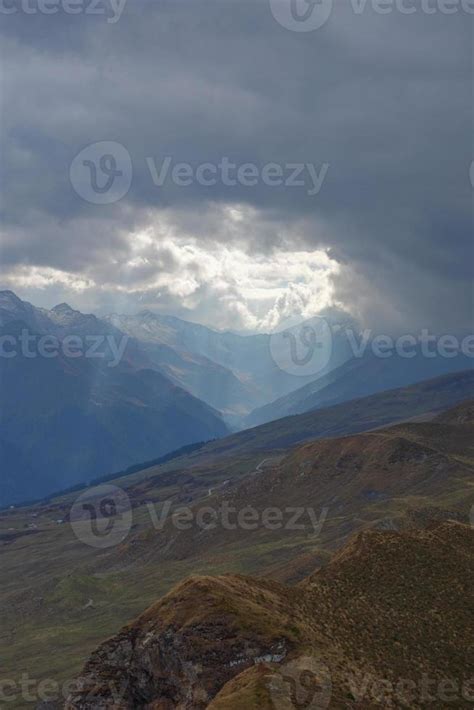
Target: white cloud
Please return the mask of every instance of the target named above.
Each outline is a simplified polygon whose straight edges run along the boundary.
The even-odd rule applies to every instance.
[[[36,290],[42,290],[52,287],[64,287],[75,293],[80,293],[95,286],[94,281],[61,270],[48,267],[26,266],[22,265],[13,269],[10,273],[3,277],[3,282],[14,290],[21,290],[25,289]]]
[[[258,216],[253,212],[232,207],[226,210],[235,239],[229,242],[217,239],[204,239],[187,232],[162,215],[155,225],[127,235],[126,249],[111,262],[92,263],[81,273],[70,273],[49,267],[23,266],[14,268],[5,279],[10,287],[21,292],[27,288],[30,299],[38,302],[38,292],[43,292],[43,302],[49,291],[57,299],[59,291],[64,290],[64,298],[69,300],[72,291],[74,304],[80,308],[89,302],[89,293],[94,293],[95,307],[102,309],[127,297],[127,310],[137,310],[146,306],[205,323],[213,327],[252,331],[267,331],[277,327],[281,321],[292,315],[309,317],[334,304],[333,277],[339,273],[339,265],[323,250],[292,250],[276,247],[264,253],[253,252],[242,236],[258,229]],[[227,223],[221,229],[230,230]]]

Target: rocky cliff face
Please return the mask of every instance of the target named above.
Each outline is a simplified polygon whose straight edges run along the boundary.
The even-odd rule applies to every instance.
[[[451,521],[433,524],[429,529],[397,533],[366,530],[354,537],[329,565],[292,589],[271,581],[237,576],[195,577],[184,582],[117,635],[100,646],[87,663],[75,691],[66,702],[66,710],[133,710],[138,708],[160,710],[234,710],[306,708],[310,710],[329,708],[428,707],[472,707],[474,688],[472,676],[474,640],[471,629],[474,581],[473,554],[474,530],[466,525]]]
[[[191,578],[113,638],[101,645],[86,665],[75,692],[66,703],[66,709],[126,708],[195,709],[204,708],[226,682],[241,671],[260,662],[281,662],[294,644],[277,609],[273,619],[270,610],[281,604],[285,590],[274,583],[260,582],[231,576],[215,579],[204,577]],[[259,603],[269,610],[259,618]]]

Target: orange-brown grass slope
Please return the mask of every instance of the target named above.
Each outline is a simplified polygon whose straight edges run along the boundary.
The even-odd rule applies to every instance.
[[[275,582],[241,576],[201,577],[188,579],[96,651],[86,665],[80,681],[80,691],[71,696],[66,706],[68,710],[102,707],[172,709],[270,708],[275,707],[271,679],[308,656],[328,668],[331,684],[327,707],[344,708],[406,707],[406,699],[397,688],[401,682],[411,684],[410,707],[427,707],[426,693],[436,693],[432,707],[469,707],[473,704],[462,696],[474,663],[472,619],[474,579],[473,553],[474,532],[469,526],[454,522],[445,522],[426,529],[400,533],[367,530],[353,537],[329,565],[292,589]],[[456,704],[445,704],[439,687],[448,682],[457,689]],[[123,690],[122,699],[113,698],[111,688]],[[385,698],[380,702],[380,682],[385,686]],[[429,691],[421,684],[430,680]]]

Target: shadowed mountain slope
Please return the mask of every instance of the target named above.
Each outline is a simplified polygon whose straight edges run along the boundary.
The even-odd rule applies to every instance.
[[[303,673],[314,677],[310,708],[378,708],[380,681],[384,681],[387,706],[426,708],[423,679],[429,677],[432,700],[441,708],[449,706],[442,693],[448,681],[456,694],[456,708],[469,707],[469,673],[474,660],[471,615],[474,582],[473,529],[455,522],[447,522],[425,530],[403,533],[365,531],[352,538],[327,566],[296,587],[289,588],[268,580],[238,576],[196,577],[187,580],[93,653],[79,680],[79,690],[71,695],[65,706],[67,710],[89,710],[112,706],[118,710],[149,707],[197,710],[207,708],[290,708],[291,691],[300,693],[309,687],[302,682]]]
[[[133,568],[135,558],[142,564],[153,563],[163,559],[186,559],[198,555],[230,556],[232,550],[244,551],[252,557],[252,548],[260,550],[260,561],[255,556],[253,569],[268,566],[279,579],[286,572],[277,565],[289,560],[291,547],[299,561],[290,574],[296,579],[308,563],[307,554],[317,547],[336,550],[353,531],[367,525],[377,525],[397,529],[409,526],[416,520],[450,517],[467,521],[470,506],[474,501],[474,490],[470,490],[474,469],[474,420],[470,401],[453,410],[430,422],[411,422],[356,435],[312,441],[294,448],[278,461],[269,461],[267,465],[231,485],[218,486],[193,507],[195,521],[211,509],[236,511],[229,525],[199,526],[195,523],[183,530],[177,529],[171,516],[166,520],[162,529],[133,536],[117,553],[114,564],[123,564],[128,558]],[[248,524],[236,524],[238,511],[245,511],[249,504],[257,517]],[[265,514],[270,508],[280,515],[265,525]],[[166,498],[157,498],[160,508]]]
[[[86,316],[62,304],[51,311],[37,309],[8,292],[0,292],[0,336],[5,350],[0,358],[0,465],[3,473],[0,489],[0,507],[42,497],[71,485],[84,483],[100,474],[120,470],[146,457],[151,459],[174,450],[183,445],[224,436],[228,431],[218,412],[173,383],[150,365],[144,353],[113,327],[105,326],[94,316]],[[73,356],[68,355],[59,343],[72,332],[80,346]],[[37,345],[46,336],[55,347],[55,351],[44,354]],[[97,344],[98,337],[103,347],[99,357],[87,354],[92,342]],[[114,360],[112,344],[118,347],[123,340],[124,347],[121,359]],[[22,339],[26,333],[29,339],[26,352]]]
[[[233,435],[212,444],[201,451],[202,455],[215,454],[237,455],[241,451],[251,451],[262,452],[288,448],[306,440],[323,437],[332,437],[369,430],[412,418],[423,416],[430,417],[459,403],[474,397],[474,370],[470,369],[425,381],[409,386],[387,391],[307,413],[283,418]]]
[[[0,559],[2,568],[1,613],[4,630],[1,653],[5,672],[12,678],[26,671],[38,678],[69,680],[96,646],[188,575],[264,575],[275,582],[297,584],[328,562],[332,553],[340,549],[352,534],[368,529],[414,533],[434,521],[467,521],[474,502],[473,474],[474,408],[471,400],[428,421],[411,421],[357,435],[310,441],[272,457],[245,458],[208,455],[200,459],[200,451],[117,481],[132,505],[131,527],[108,548],[90,547],[91,529],[86,516],[80,526],[68,524],[71,507],[78,492],[47,501],[39,505],[0,512]],[[104,494],[100,488],[88,491],[88,501],[97,511]],[[188,524],[183,529],[174,518],[185,505]],[[187,604],[190,614],[200,612],[200,603],[195,600]],[[230,527],[221,512],[226,504],[231,508]],[[206,640],[206,622],[200,628]],[[295,625],[290,619],[288,629]]]
[[[135,315],[110,315],[106,320],[121,330],[149,347],[165,345],[179,353],[187,353],[189,357],[204,360],[233,375],[236,381],[226,383],[229,388],[240,386],[240,402],[237,411],[241,414],[247,414],[253,409],[289,393],[314,379],[313,374],[298,378],[279,366],[272,355],[271,345],[275,337],[268,334],[241,335],[233,332],[219,332],[199,324],[185,321],[175,317],[163,315],[149,311],[143,311]],[[350,347],[344,330],[338,322],[335,329],[329,361],[325,365],[321,374],[338,367],[350,357]],[[336,326],[336,320],[328,318],[332,325]],[[354,325],[348,318],[346,325]],[[201,391],[199,396],[208,401]],[[225,390],[221,390],[220,395],[226,395]],[[234,405],[238,394],[236,389]]]
[[[129,455],[125,458],[121,453],[125,441],[120,440],[113,450],[118,456],[107,465],[101,468],[99,457],[102,445],[99,439],[95,453],[97,461],[90,466],[90,479],[98,478],[105,471],[121,470],[124,459],[134,465],[135,473],[117,479],[117,483],[128,488],[143,479],[149,479],[146,488],[160,486],[159,475],[175,472],[179,479],[185,470],[194,477],[197,484],[203,476],[203,485],[212,487],[229,479],[237,479],[266,461],[278,458],[290,448],[303,442],[325,437],[332,437],[374,429],[396,422],[418,417],[431,419],[435,414],[474,396],[474,372],[469,370],[388,392],[273,422],[214,441],[202,447],[196,452],[175,458],[165,466],[144,466],[141,471],[136,459]],[[180,445],[180,436],[187,431],[178,427],[179,438],[171,439],[167,433],[174,418],[161,421],[157,414],[155,420],[161,428],[159,438],[144,439],[140,431],[136,440],[140,448],[139,458],[155,458],[158,446],[158,454],[168,452],[175,442]],[[212,412],[201,402],[202,411],[194,428],[193,441],[219,437],[226,432],[219,421],[213,426]],[[142,373],[137,376],[128,375],[128,390],[134,384],[143,388],[139,383],[144,378],[163,383],[163,391],[180,395],[174,404],[192,402],[192,398],[178,388],[173,389],[168,380],[160,379],[159,373]],[[35,376],[30,389],[28,377],[22,378],[26,388],[25,401],[31,388],[45,387],[42,398],[35,397],[43,409],[51,398],[61,397],[61,389],[48,387],[49,376]],[[17,459],[24,462],[23,473],[26,478],[30,468],[29,461],[5,441],[2,448],[4,461]],[[166,411],[167,397],[159,394],[153,403],[154,389],[146,390],[139,395],[150,401],[150,410]],[[104,395],[100,389],[115,381],[119,373],[107,370],[96,382],[99,402]],[[66,379],[65,386],[75,385],[78,393],[69,396],[70,401],[89,396],[80,377]],[[49,467],[51,490],[64,488],[56,467]],[[122,395],[123,386],[117,387],[117,379],[108,401],[109,405]],[[54,361],[32,361],[40,368],[54,367]],[[41,497],[41,490],[32,488],[30,498]],[[133,405],[141,400],[131,394],[127,400]],[[137,412],[143,416],[147,412],[140,406]],[[17,383],[17,375],[10,379],[10,385]],[[9,484],[8,475],[4,480],[5,490]],[[74,450],[74,438],[71,439],[70,450]],[[107,410],[98,409],[104,417]],[[26,372],[34,375],[34,367]],[[60,451],[61,437],[56,444]],[[72,360],[76,367],[80,361]],[[185,409],[192,412],[191,405]]]
[[[410,386],[418,382],[465,370],[474,370],[474,359],[459,352],[454,358],[445,358],[438,355],[431,358],[424,357],[420,351],[414,351],[415,357],[409,358],[394,354],[388,358],[381,358],[371,354],[349,360],[336,369],[312,382],[252,412],[244,421],[246,427],[254,426],[292,415],[296,415],[385,391]]]

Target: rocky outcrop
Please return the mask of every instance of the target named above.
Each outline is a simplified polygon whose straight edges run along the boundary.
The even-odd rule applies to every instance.
[[[66,703],[67,710],[110,708],[116,710],[128,708],[193,709],[205,708],[225,683],[246,668],[261,662],[282,662],[293,645],[291,634],[285,630],[286,617],[282,610],[286,593],[283,587],[271,582],[258,582],[241,577],[227,577],[218,578],[197,577],[189,579],[116,636],[102,644],[88,662],[74,692]],[[260,614],[259,603],[269,611]]]
[[[300,706],[312,710],[330,708],[472,707],[474,688],[472,684],[473,651],[472,618],[474,578],[473,549],[474,529],[453,520],[401,533],[366,530],[353,537],[329,564],[292,589],[268,580],[238,576],[194,577],[184,582],[116,636],[101,645],[86,664],[76,690],[66,702],[66,710],[281,710]],[[427,704],[427,681],[432,705]]]

